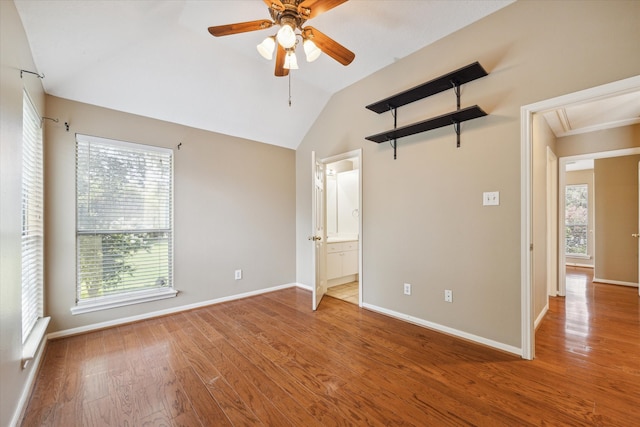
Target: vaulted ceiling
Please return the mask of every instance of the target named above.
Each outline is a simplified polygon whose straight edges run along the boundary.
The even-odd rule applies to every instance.
[[[276,30],[270,29],[215,38],[206,31],[209,26],[270,18],[267,6],[261,0],[203,1],[134,1],[14,0],[24,25],[38,72],[45,74],[43,85],[48,94],[77,101],[284,147],[296,148],[334,93],[453,32],[509,4],[512,0],[497,1],[441,0],[406,1],[400,0],[378,1],[351,0],[307,22],[357,54],[353,63],[345,67],[324,54],[314,63],[306,63],[298,47],[300,70],[293,70],[289,77],[274,77],[274,62],[261,58],[255,46]],[[425,78],[432,75],[425,69]]]

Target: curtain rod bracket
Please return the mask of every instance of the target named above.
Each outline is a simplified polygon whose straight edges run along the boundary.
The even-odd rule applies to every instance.
[[[56,123],[60,122],[58,118],[54,118],[46,117],[43,116],[41,120],[41,127],[44,122],[44,120],[50,120]]]
[[[39,74],[39,73],[27,70],[21,69],[20,72],[20,77],[23,78],[23,73],[27,73],[35,75],[39,78],[43,80],[45,76],[43,72],[43,74]]]

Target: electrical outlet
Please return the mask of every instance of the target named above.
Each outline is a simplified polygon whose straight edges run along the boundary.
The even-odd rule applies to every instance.
[[[242,270],[240,269],[236,270],[235,271],[235,280],[239,280],[242,279]]]
[[[407,283],[404,283],[404,294],[407,295],[411,295],[411,284]]]
[[[445,290],[444,292],[445,296],[444,298],[445,302],[453,303],[452,302],[452,290]]]

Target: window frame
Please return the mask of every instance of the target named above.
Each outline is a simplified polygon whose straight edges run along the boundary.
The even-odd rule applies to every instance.
[[[174,242],[174,191],[174,173],[173,150],[161,147],[92,136],[76,134],[76,157],[78,155],[79,143],[107,145],[115,149],[122,149],[121,153],[133,150],[149,153],[162,153],[168,155],[170,162],[170,175],[168,182],[170,186],[168,211],[169,217],[169,228],[164,230],[168,230],[168,257],[169,287],[151,287],[140,290],[130,290],[123,292],[118,292],[103,296],[87,299],[80,299],[80,253],[79,238],[82,236],[104,234],[118,234],[152,232],[158,232],[158,230],[139,230],[127,228],[116,230],[107,230],[111,233],[105,233],[106,230],[88,230],[80,228],[78,210],[80,192],[78,185],[78,175],[79,161],[77,157],[76,166],[76,190],[75,194],[76,206],[76,279],[75,283],[76,297],[76,305],[70,308],[73,315],[114,308],[175,297],[178,293],[174,286],[173,278],[174,262],[173,248]]]

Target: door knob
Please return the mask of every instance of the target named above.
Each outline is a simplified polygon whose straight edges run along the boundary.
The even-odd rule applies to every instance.
[[[309,235],[308,240],[313,241],[318,241],[322,239],[322,237],[320,236],[310,236]]]
[[[632,234],[632,237],[636,237],[636,238],[640,237],[640,234]]]

